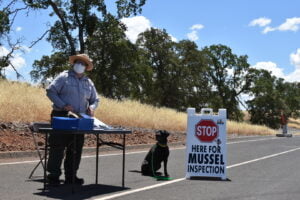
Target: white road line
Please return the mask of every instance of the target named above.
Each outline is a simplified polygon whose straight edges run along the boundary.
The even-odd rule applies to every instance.
[[[144,153],[146,153],[150,150],[143,150],[141,151],[136,151],[124,153],[127,155],[136,154]],[[116,156],[122,155],[122,153],[110,153],[112,154],[99,155],[99,157],[103,157]],[[170,150],[178,150],[185,149],[185,147],[173,147],[175,148],[170,148]],[[83,156],[83,158],[94,158],[95,156],[96,155],[92,155],[88,156]]]
[[[0,166],[7,165],[23,164],[28,164],[35,163],[39,162],[39,160],[34,160],[30,161],[26,161],[12,162],[4,163],[0,163]]]
[[[259,139],[253,140],[245,140],[233,142],[227,142],[227,144],[235,144],[251,142],[262,141],[267,140],[280,139],[277,137],[272,137],[270,138]],[[0,163],[0,166],[8,165],[23,164],[30,164],[39,162],[41,160],[34,160],[30,161],[24,161],[14,162]],[[122,155],[122,153],[110,153],[112,154],[99,155],[99,157],[103,157],[114,156]],[[141,151],[127,152],[126,155],[135,154],[145,153],[149,151],[147,150],[143,150],[145,151]],[[172,150],[176,150],[185,149],[185,147],[180,147],[176,148],[169,148]],[[81,158],[94,158],[95,156],[96,155],[92,155],[88,156],[84,156]]]
[[[300,150],[300,147],[286,151],[275,154],[270,155],[255,159],[247,161],[240,163],[235,164],[228,166],[227,165],[227,169],[228,169],[244,165],[255,162],[262,160],[263,160],[274,157],[285,154],[299,150]]]
[[[178,179],[177,179],[166,182],[158,184],[152,185],[145,187],[131,190],[124,192],[119,193],[112,195],[107,196],[95,199],[93,200],[106,200],[115,198],[123,196],[130,194],[139,192],[152,189],[163,186],[178,182],[185,180],[185,178],[180,178]]]
[[[249,135],[248,136],[244,136],[230,137],[226,138],[229,139],[241,139],[250,138],[254,138],[257,137],[255,138],[260,137],[272,137],[275,135]]]
[[[132,190],[128,190],[128,191],[115,194],[106,196],[99,198],[93,200],[107,200],[135,193],[156,188],[167,185],[185,180],[187,179],[185,178],[180,178],[174,180],[158,184],[148,186],[141,188],[134,189]],[[300,150],[300,147],[297,148],[282,152],[266,156],[251,160],[240,163],[238,163],[233,165],[227,166],[227,170],[228,169],[244,165],[256,162],[267,159],[275,157],[281,155],[289,153],[295,151]]]
[[[236,144],[250,142],[262,141],[266,140],[270,140],[279,139],[279,137],[274,137],[270,138],[262,139],[248,140],[241,141],[231,142],[226,143],[228,144]]]

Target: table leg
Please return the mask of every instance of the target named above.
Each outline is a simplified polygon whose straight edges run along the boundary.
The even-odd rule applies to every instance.
[[[122,170],[122,185],[123,189],[124,187],[125,183],[124,185],[125,173],[125,134],[123,134],[123,155]]]
[[[97,141],[95,142],[97,143],[96,148],[96,177],[95,184],[98,184],[98,171],[99,163],[98,165],[99,159],[99,134],[96,134]]]
[[[47,177],[47,173],[46,175],[47,171],[47,163],[48,147],[48,133],[45,133],[45,147],[44,154],[45,152],[44,156],[44,160],[45,158],[44,163],[44,187],[43,191],[44,190],[46,189]]]
[[[72,168],[72,194],[74,193],[74,189],[75,177],[75,167],[76,151],[76,134],[73,134],[73,153]]]

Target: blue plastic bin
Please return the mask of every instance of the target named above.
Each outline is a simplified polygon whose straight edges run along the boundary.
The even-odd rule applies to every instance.
[[[77,118],[59,117],[54,117],[52,118],[52,122],[51,124],[53,129],[60,130],[93,130],[94,119],[92,117],[86,116],[82,118]]]
[[[83,114],[81,113],[82,118],[79,118],[78,130],[93,130],[94,124],[94,118],[89,116],[90,115]]]

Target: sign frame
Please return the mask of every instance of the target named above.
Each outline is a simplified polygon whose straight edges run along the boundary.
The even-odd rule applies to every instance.
[[[218,177],[223,180],[227,180],[227,168],[226,170],[227,162],[227,137],[226,139],[227,132],[226,128],[227,120],[227,113],[226,109],[219,109],[217,115],[213,114],[213,110],[209,108],[202,108],[200,114],[196,114],[195,108],[188,108],[187,111],[188,114],[187,119],[187,127],[186,150],[186,178],[189,179],[193,177]],[[212,142],[202,141],[198,138],[196,134],[197,130],[197,125],[203,120],[209,120],[214,122],[217,127],[218,134]]]

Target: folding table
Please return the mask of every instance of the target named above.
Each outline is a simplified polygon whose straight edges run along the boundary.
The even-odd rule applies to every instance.
[[[114,128],[105,128],[101,129],[99,128],[95,128],[92,130],[54,130],[53,128],[49,127],[45,127],[45,125],[43,122],[43,126],[40,126],[40,123],[33,123],[33,129],[37,132],[45,134],[45,140],[44,161],[44,191],[46,188],[47,178],[46,174],[47,170],[47,165],[48,143],[48,138],[49,134],[73,134],[74,136],[73,148],[74,150],[76,146],[76,142],[75,138],[77,134],[95,134],[96,136],[97,143],[96,148],[96,172],[95,183],[98,184],[99,152],[99,147],[102,145],[108,145],[122,150],[123,152],[122,163],[122,187],[125,187],[125,174],[124,176],[125,168],[125,142],[126,134],[129,134],[133,132],[130,130]],[[123,143],[106,142],[98,137],[102,134],[119,134],[123,135],[122,142]],[[74,184],[75,177],[73,177],[73,182]],[[73,169],[74,167],[74,162],[73,164]],[[75,154],[72,155],[75,156]],[[75,160],[74,158],[73,161]]]

